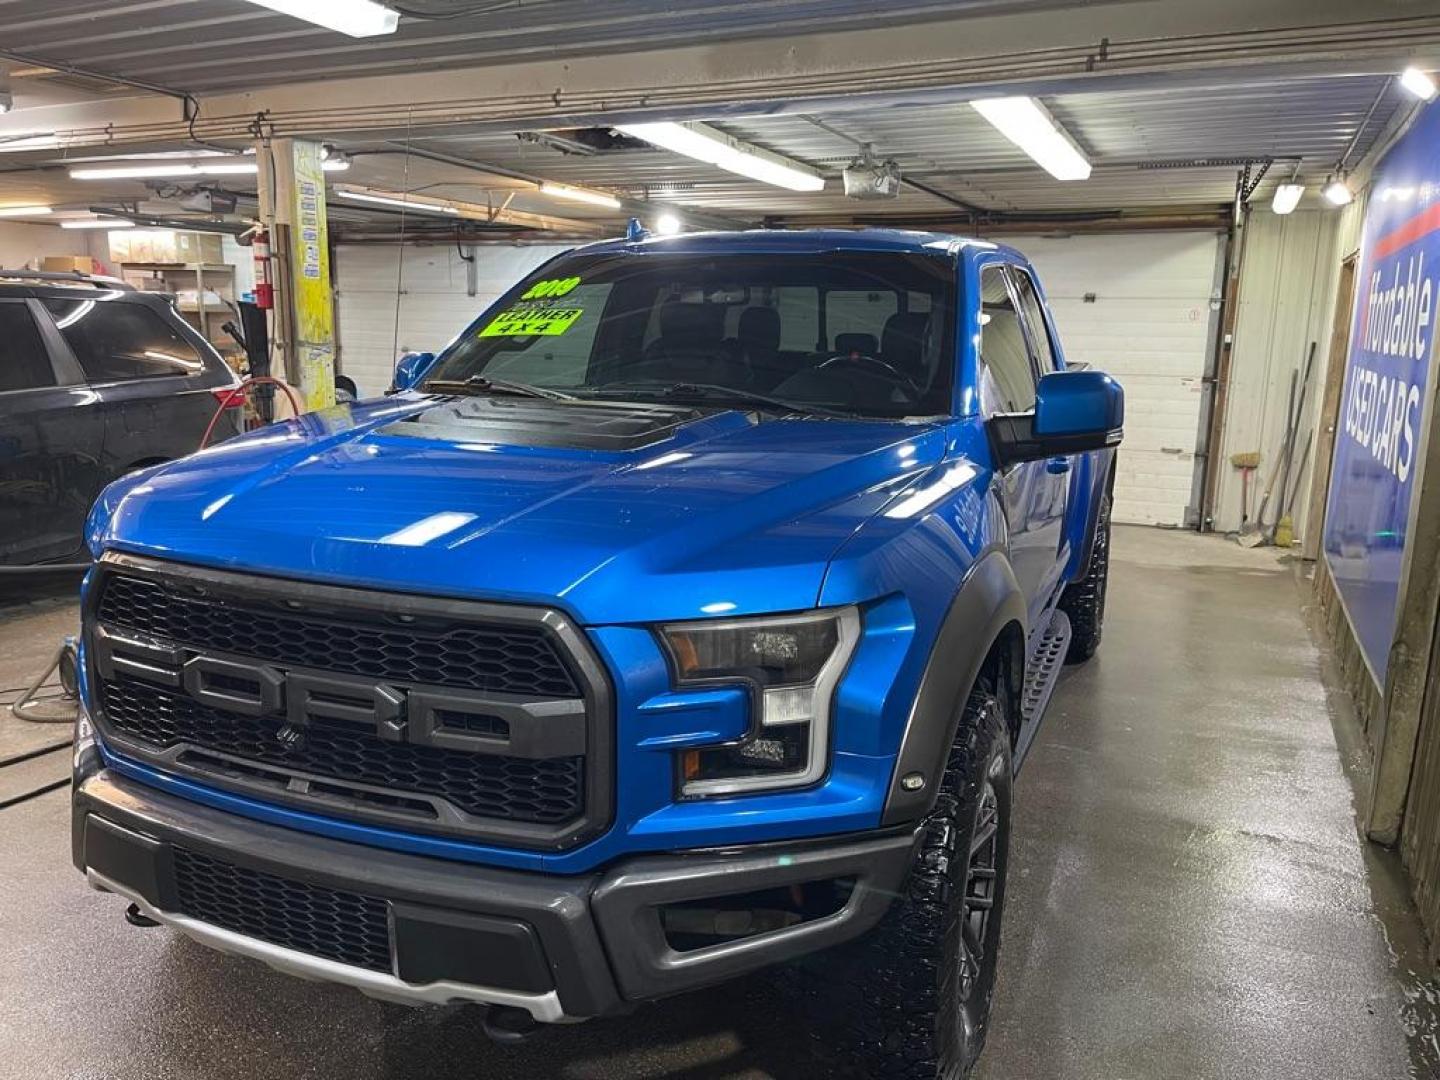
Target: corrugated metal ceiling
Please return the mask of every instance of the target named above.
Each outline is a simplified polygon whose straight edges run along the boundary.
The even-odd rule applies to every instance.
[[[871,143],[878,156],[896,158],[905,175],[965,203],[991,210],[1066,210],[1223,204],[1232,196],[1237,168],[1228,165],[1154,169],[1148,166],[1198,159],[1288,159],[1273,169],[1262,193],[1297,167],[1315,183],[1341,158],[1380,92],[1387,91],[1351,154],[1351,162],[1362,157],[1402,99],[1386,77],[1352,77],[1205,89],[1122,91],[1073,94],[1047,99],[1048,106],[1093,158],[1097,168],[1088,183],[1061,183],[1050,178],[968,106],[950,104],[853,111],[832,108],[817,115],[824,128],[797,114],[716,122],[732,134],[822,168],[832,179],[823,193],[797,194],[753,184],[663,152],[639,151],[581,156],[501,135],[435,140],[428,143],[467,157],[560,180],[716,210],[779,215],[944,212],[945,201],[907,186],[898,201],[864,204],[843,198],[837,171],[856,154],[856,143],[832,132]]]
[[[473,0],[414,0],[394,7],[444,13],[490,8],[491,12],[426,19],[403,17],[395,35],[366,39],[351,38],[236,0],[0,0],[3,49],[159,83],[195,93],[331,78],[462,67],[508,61],[667,47],[825,29],[855,29],[960,15],[970,11],[1014,11],[1068,6],[1059,0],[809,0],[543,0],[483,4]]]
[[[860,105],[859,99],[826,106],[816,115],[832,132],[797,114],[716,121],[735,135],[821,168],[831,178],[824,193],[802,195],[751,182],[671,154],[647,149],[583,156],[519,138],[519,132],[432,138],[416,144],[528,174],[745,218],[922,217],[956,212],[956,202],[999,213],[1220,206],[1231,199],[1237,169],[1228,164],[1149,168],[1185,160],[1279,158],[1258,198],[1296,167],[1316,184],[1354,142],[1350,161],[1361,159],[1404,101],[1387,76],[1276,78],[1216,76],[1217,85],[1096,90],[1046,98],[1051,110],[1096,162],[1088,183],[1056,183],[964,104]],[[395,36],[359,41],[235,0],[0,0],[1,48],[202,94],[338,76],[479,65],[506,60],[656,47],[953,17],[958,13],[1076,7],[1057,0],[854,0],[711,0],[683,5],[653,0],[537,0],[447,19],[403,19]],[[347,182],[471,199],[515,185],[431,162],[387,156],[358,157]],[[0,200],[38,199],[78,206],[147,194],[139,183],[77,184],[57,171],[0,174]],[[907,186],[894,201],[863,203],[844,198],[838,171],[857,151],[854,140],[868,142],[931,192]],[[522,190],[515,208],[596,217],[594,208],[558,204]],[[476,0],[430,1],[426,8],[474,11]]]

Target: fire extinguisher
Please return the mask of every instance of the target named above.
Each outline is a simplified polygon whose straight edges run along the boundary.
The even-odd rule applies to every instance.
[[[258,308],[268,310],[274,308],[274,288],[271,275],[269,238],[268,230],[262,229],[255,233],[252,242],[252,249],[255,266],[255,302]]]

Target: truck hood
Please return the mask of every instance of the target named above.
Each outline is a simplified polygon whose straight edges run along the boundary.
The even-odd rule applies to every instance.
[[[597,405],[504,398],[447,399],[407,393],[382,402],[342,405],[261,430],[110,486],[91,515],[90,546],[293,578],[455,596],[560,604],[591,625],[800,609],[815,605],[831,555],[903,485],[941,459],[945,435],[939,424],[825,419],[763,419],[744,411],[701,412],[686,408]]]

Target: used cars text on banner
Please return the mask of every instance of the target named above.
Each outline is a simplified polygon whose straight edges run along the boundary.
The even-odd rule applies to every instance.
[[[1325,558],[1360,645],[1376,677],[1383,683],[1394,629],[1412,493],[1415,486],[1424,404],[1430,377],[1440,273],[1440,108],[1431,106],[1382,160],[1373,177],[1365,218],[1355,304],[1323,537]]]

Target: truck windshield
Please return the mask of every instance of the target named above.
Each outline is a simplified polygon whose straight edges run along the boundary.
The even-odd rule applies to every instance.
[[[954,360],[955,277],[951,260],[929,256],[892,253],[837,252],[817,254],[716,255],[670,254],[578,256],[549,264],[510,291],[500,303],[470,327],[442,355],[423,386],[436,391],[538,388],[552,395],[651,402],[693,400],[697,403],[786,411],[896,418],[950,413]]]

